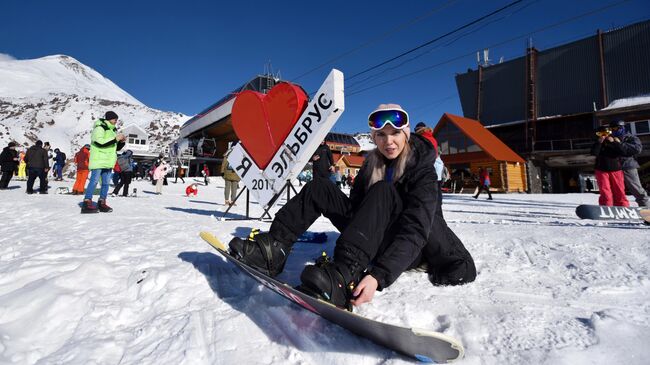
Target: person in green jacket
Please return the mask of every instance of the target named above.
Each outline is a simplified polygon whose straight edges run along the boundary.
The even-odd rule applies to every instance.
[[[90,176],[90,180],[86,188],[81,213],[111,212],[113,210],[106,203],[112,171],[117,159],[117,151],[123,147],[125,138],[123,134],[118,134],[115,126],[118,120],[117,114],[112,111],[107,111],[103,119],[101,118],[95,122],[91,135],[91,142],[89,164]],[[93,204],[93,193],[100,178],[101,180],[100,196],[97,205]]]

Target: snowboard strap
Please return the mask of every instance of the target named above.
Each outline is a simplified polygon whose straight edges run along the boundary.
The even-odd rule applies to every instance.
[[[264,257],[267,266],[267,270],[270,275],[273,270],[273,260],[270,245],[264,245],[259,242],[255,240],[255,236],[260,233],[259,229],[252,229],[249,235],[249,240],[255,242],[260,249],[261,252]]]

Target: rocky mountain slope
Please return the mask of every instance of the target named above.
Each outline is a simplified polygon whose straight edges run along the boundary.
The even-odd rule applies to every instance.
[[[31,145],[37,140],[49,141],[53,147],[58,147],[70,156],[82,145],[89,142],[89,135],[94,121],[110,109],[114,111],[121,117],[118,127],[135,124],[146,130],[149,134],[151,149],[159,149],[169,144],[173,139],[177,138],[180,127],[189,117],[179,113],[160,111],[146,106],[93,69],[68,56],[59,55],[30,60],[10,60],[0,61],[0,147],[12,140],[23,146]]]

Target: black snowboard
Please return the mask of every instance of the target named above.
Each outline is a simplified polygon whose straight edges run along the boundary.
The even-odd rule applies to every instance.
[[[606,206],[594,205],[579,205],[576,209],[576,213],[580,219],[604,220],[623,221],[643,221],[645,216],[650,215],[650,209],[646,208],[636,207]]]
[[[236,259],[227,252],[224,244],[209,232],[201,232],[200,236],[229,261],[263,285],[295,303],[352,332],[387,348],[423,362],[432,362],[443,363],[452,361],[462,358],[464,354],[464,348],[458,340],[444,334],[427,330],[412,328],[407,328],[371,320],[310,296],[293,288],[250,267]]]

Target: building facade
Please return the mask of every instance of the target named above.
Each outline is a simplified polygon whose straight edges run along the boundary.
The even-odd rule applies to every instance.
[[[531,47],[526,50],[526,56],[496,65],[483,66],[455,76],[464,116],[479,121],[517,153],[527,158],[531,176],[541,176],[541,184],[530,183],[530,191],[567,192],[571,180],[593,172],[594,157],[588,154],[595,139],[594,130],[600,125],[619,119],[626,120],[629,129],[638,135],[644,143],[644,150],[637,158],[642,164],[650,161],[650,135],[646,128],[650,119],[650,59],[650,20],[605,32],[598,31],[593,36],[546,50],[538,50]],[[640,171],[643,181],[650,180],[650,170]]]

